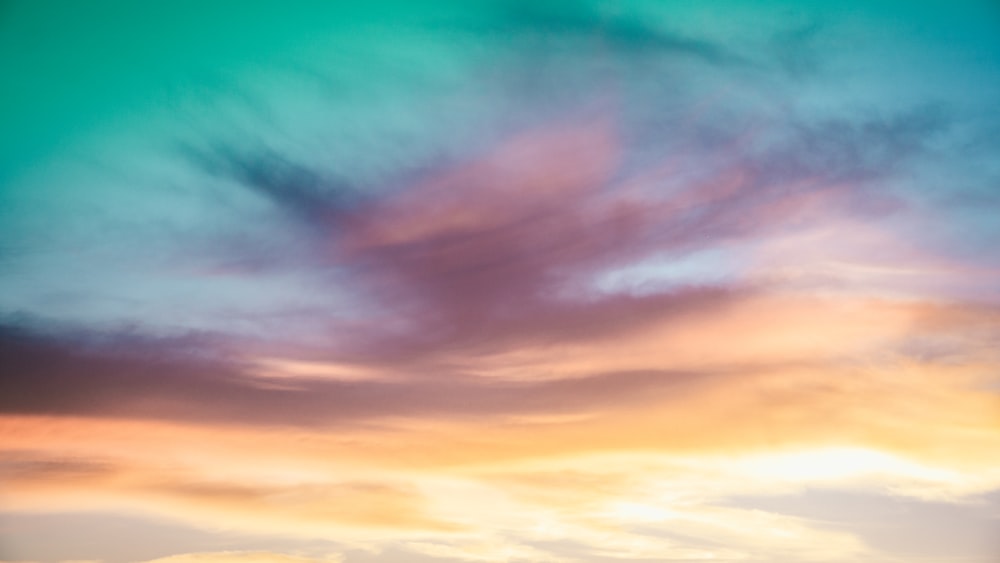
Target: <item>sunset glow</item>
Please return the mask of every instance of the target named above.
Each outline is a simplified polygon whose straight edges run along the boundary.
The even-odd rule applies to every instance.
[[[702,561],[784,563],[990,563],[1000,556],[1000,172],[1000,8],[988,1],[955,4],[629,1],[338,2],[81,3],[46,0],[0,4],[3,144],[0,165],[0,562],[345,563]]]

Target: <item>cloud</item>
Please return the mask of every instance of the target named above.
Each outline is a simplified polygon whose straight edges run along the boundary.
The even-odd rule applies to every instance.
[[[913,155],[935,128],[933,122],[904,116],[891,122],[821,124],[818,129],[803,129],[790,138],[770,138],[767,132],[750,134],[764,141],[761,148],[751,150],[734,145],[731,157],[710,165],[698,152],[690,156],[708,171],[693,177],[672,158],[646,170],[623,170],[621,134],[613,117],[600,116],[555,123],[516,135],[458,163],[416,178],[404,190],[383,190],[348,205],[337,203],[337,195],[323,195],[287,180],[284,161],[265,158],[252,164],[266,171],[234,177],[256,191],[263,180],[271,192],[285,194],[273,202],[310,227],[301,234],[303,244],[313,250],[306,264],[317,271],[337,271],[338,289],[349,288],[366,313],[345,331],[332,324],[331,331],[351,333],[352,346],[390,356],[401,348],[447,346],[477,332],[508,332],[552,318],[582,316],[634,298],[626,295],[598,295],[591,283],[598,276],[652,257],[677,259],[737,240],[748,240],[823,217],[840,208],[892,209],[892,198],[874,195],[863,182],[890,173],[897,160]],[[317,173],[300,172],[292,175],[317,177]],[[232,166],[238,170],[246,165],[237,159]],[[832,146],[813,146],[821,139]],[[293,209],[308,209],[308,217]]]
[[[269,482],[265,479],[249,480],[219,479],[199,474],[209,468],[201,466],[162,465],[155,455],[144,454],[142,461],[75,459],[50,459],[24,452],[9,454],[0,468],[9,489],[4,495],[7,506],[37,511],[69,509],[84,505],[99,509],[160,514],[214,529],[234,529],[292,536],[336,538],[335,530],[358,528],[365,530],[452,531],[462,527],[427,514],[424,497],[416,490],[404,485],[377,481],[357,481]]]
[[[790,123],[790,127],[777,130],[787,138],[778,140],[757,159],[756,163],[770,181],[779,181],[789,178],[811,177],[834,183],[857,183],[886,177],[896,172],[908,160],[927,153],[933,140],[943,134],[952,121],[952,116],[941,106],[929,105],[888,115],[865,116],[864,114],[838,117],[814,122]]]
[[[431,339],[397,357],[318,358],[304,374],[271,359],[256,363],[253,354],[224,357],[203,342],[206,352],[198,353],[192,344],[109,338],[85,343],[8,329],[0,347],[5,364],[15,368],[3,381],[0,408],[9,415],[46,415],[171,421],[215,427],[299,428],[304,431],[382,429],[389,433],[372,440],[373,447],[411,425],[416,442],[398,453],[400,462],[418,463],[421,447],[429,447],[444,464],[575,452],[660,447],[680,451],[762,447],[772,444],[859,442],[936,458],[943,448],[955,459],[977,463],[977,444],[985,435],[962,433],[962,425],[989,428],[991,351],[995,343],[994,309],[872,299],[853,295],[820,297],[757,293],[722,294],[698,291],[606,302],[600,307],[560,314],[556,309],[544,323],[505,324],[441,345]],[[322,370],[358,370],[359,376],[343,378],[323,376]],[[458,430],[459,449],[438,439]],[[494,427],[480,438],[458,428]],[[908,427],[916,411],[928,427]],[[939,418],[954,412],[966,413],[964,421]],[[756,330],[763,317],[769,320],[767,331]],[[741,421],[735,430],[726,421]]]
[[[223,552],[213,552],[191,553],[179,555],[174,555],[145,562],[146,563],[338,563],[343,560],[337,555],[317,558],[278,553],[242,551],[225,551]]]
[[[233,530],[383,545],[388,532],[402,551],[478,560],[595,558],[618,554],[636,558],[712,556],[723,558],[775,556],[799,560],[838,561],[879,556],[847,534],[801,518],[719,506],[724,499],[749,489],[761,494],[785,494],[815,487],[881,491],[899,495],[953,501],[996,488],[1000,475],[996,473],[995,396],[980,386],[991,380],[990,357],[967,356],[961,361],[884,356],[877,350],[820,363],[748,363],[714,376],[683,377],[671,386],[660,388],[662,374],[524,382],[525,394],[508,395],[510,376],[481,389],[484,397],[451,397],[439,404],[408,387],[416,403],[497,408],[455,418],[455,410],[386,411],[379,423],[338,427],[238,424],[203,421],[18,416],[0,416],[0,443],[4,444],[4,505],[19,510],[101,509],[156,514],[214,530],[222,521]],[[735,328],[768,312],[773,328],[784,314],[798,311],[784,336],[768,334],[755,343],[746,329],[736,328],[735,337],[708,326],[702,351],[682,341],[666,357],[702,364],[705,352],[742,340],[752,354],[768,338],[778,338],[764,359],[788,350],[797,329],[832,324],[843,301],[824,312],[815,302],[780,313],[771,302],[762,310],[749,310]],[[853,331],[918,328],[946,333],[958,326],[970,327],[967,311],[920,308],[904,322],[874,323],[870,303],[835,321],[855,341],[859,352],[876,338]],[[822,356],[823,337],[802,337],[801,351]],[[603,361],[644,361],[642,355],[612,351]],[[524,410],[525,400],[547,408]],[[733,323],[733,308],[723,316]]]
[[[988,459],[992,376],[995,310],[870,300],[765,296],[731,302],[708,312],[702,306],[626,329],[584,333],[574,341],[530,337],[494,352],[455,347],[416,364],[379,363],[361,364],[377,376],[342,379],[304,373],[260,374],[261,367],[235,363],[212,369],[178,361],[142,362],[126,356],[100,355],[24,339],[7,347],[7,364],[19,367],[7,381],[12,389],[38,390],[30,394],[4,394],[4,412],[15,414],[77,416],[199,424],[217,429],[246,427],[309,434],[334,428],[348,436],[358,433],[357,452],[323,440],[341,454],[401,464],[460,464],[617,450],[660,449],[679,452],[745,450],[800,444],[863,444],[941,462],[945,454],[954,464],[975,466]],[[766,316],[769,330],[754,330]]]

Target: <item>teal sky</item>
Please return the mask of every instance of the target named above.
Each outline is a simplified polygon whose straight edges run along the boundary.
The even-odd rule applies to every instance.
[[[99,0],[86,3],[50,1],[28,2],[8,1],[3,4],[0,66],[6,76],[2,111],[6,130],[3,167],[6,178],[67,149],[94,130],[167,107],[195,91],[223,89],[234,76],[301,61],[317,43],[392,43],[393,29],[427,20],[445,26],[450,22],[487,24],[502,2],[375,2],[364,6],[339,3],[296,1],[292,10],[279,3],[264,1],[239,2],[239,10],[229,3],[174,2],[139,5],[129,2]],[[680,25],[700,24],[699,32],[714,38],[734,30],[740,35],[767,34],[767,30],[732,29],[749,10],[758,23],[780,27],[782,18],[795,24],[830,15],[860,19],[862,23],[882,25],[889,36],[902,31],[911,40],[924,40],[928,49],[970,69],[995,67],[995,4],[965,1],[958,4],[881,2],[876,11],[846,8],[840,3],[817,3],[808,7],[786,2],[756,3],[753,8],[741,2],[718,2],[706,9],[689,2],[634,2],[610,9],[617,12],[653,13],[667,20],[679,15]],[[573,2],[554,2],[536,10],[554,13],[574,11]],[[382,25],[375,34],[361,34],[355,30],[364,25]],[[927,89],[956,87],[960,84],[924,85]],[[846,45],[855,57],[865,56]],[[986,87],[984,99],[995,91]]]

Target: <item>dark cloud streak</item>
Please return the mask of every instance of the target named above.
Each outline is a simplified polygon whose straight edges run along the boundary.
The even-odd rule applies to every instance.
[[[746,60],[718,44],[707,40],[690,37],[652,26],[637,17],[627,17],[609,12],[601,13],[585,3],[565,2],[542,3],[518,1],[503,3],[501,12],[507,16],[498,20],[508,24],[503,30],[539,35],[543,37],[564,36],[575,38],[592,38],[625,55],[647,54],[685,56],[713,65],[747,64]],[[566,4],[572,4],[574,9],[566,10]]]
[[[647,400],[657,396],[668,396],[708,375],[666,370],[599,374],[566,380],[523,382],[498,381],[480,378],[426,377],[387,381],[336,381],[317,379],[264,379],[250,374],[244,364],[194,360],[172,356],[166,350],[157,355],[127,353],[109,345],[97,350],[7,327],[0,338],[0,360],[9,372],[0,382],[0,412],[12,414],[96,416],[258,425],[309,426],[361,423],[387,417],[428,416],[448,418],[482,417],[586,411],[606,403]]]
[[[265,149],[246,151],[223,147],[206,150],[188,147],[183,151],[199,168],[211,174],[233,180],[265,198],[295,222],[328,231],[360,200],[360,191],[312,167],[299,164],[287,156]]]

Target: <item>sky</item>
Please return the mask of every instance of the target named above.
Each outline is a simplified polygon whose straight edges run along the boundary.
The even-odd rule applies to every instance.
[[[992,1],[864,2],[574,0],[161,2],[9,0],[0,3],[0,543],[3,562],[285,563],[536,562],[991,563],[1000,555],[1000,162],[1000,7]]]

